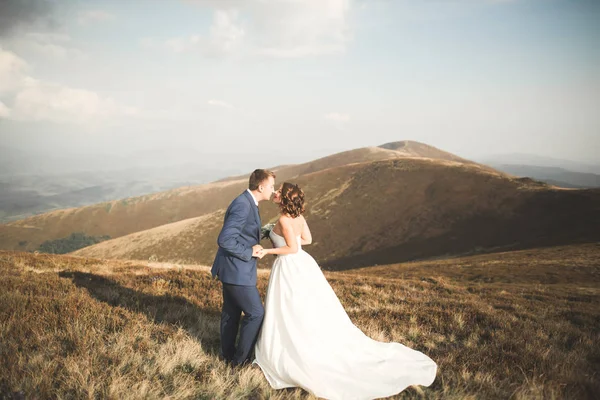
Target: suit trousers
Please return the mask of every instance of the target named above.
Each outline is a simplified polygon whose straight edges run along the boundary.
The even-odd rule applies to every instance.
[[[223,358],[227,361],[237,365],[250,361],[250,357],[253,357],[253,349],[257,339],[264,317],[264,308],[256,286],[244,286],[222,283],[223,287],[223,306],[222,310],[220,331],[221,335],[221,350]],[[239,330],[240,336],[236,347],[236,338]],[[243,311],[244,317],[240,318]]]

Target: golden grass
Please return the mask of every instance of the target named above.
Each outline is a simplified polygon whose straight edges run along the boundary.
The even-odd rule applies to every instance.
[[[273,391],[257,368],[248,367],[232,372],[217,358],[219,342],[220,284],[211,279],[207,267],[156,265],[151,268],[144,263],[0,251],[0,360],[0,397],[53,398],[127,398],[212,399],[249,398],[258,399],[311,398],[301,389]],[[369,336],[382,341],[398,341],[428,354],[440,365],[436,381],[430,388],[412,388],[393,398],[501,399],[592,399],[600,390],[600,244],[592,244],[463,258],[375,267],[343,273],[325,273],[353,321]],[[269,274],[260,272],[258,286],[264,296]]]
[[[167,253],[169,261],[189,263],[197,252],[210,253],[214,252],[216,239],[211,241],[199,240],[199,235],[193,235],[198,232],[219,231],[222,226],[224,210],[213,212],[199,217],[182,220],[147,230],[134,233],[114,239],[98,243],[98,246],[89,246],[73,252],[70,254],[89,257],[119,259],[146,259],[155,258],[164,262]]]

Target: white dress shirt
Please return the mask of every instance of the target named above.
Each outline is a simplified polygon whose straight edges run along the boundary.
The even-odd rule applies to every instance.
[[[258,207],[259,203],[258,202],[251,191],[248,188],[247,190],[250,194],[252,197],[254,201],[256,206]]]

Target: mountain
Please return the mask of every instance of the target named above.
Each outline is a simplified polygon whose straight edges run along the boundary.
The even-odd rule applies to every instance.
[[[380,148],[395,151],[407,158],[427,158],[441,160],[453,161],[470,164],[475,164],[474,162],[465,159],[423,143],[407,140],[402,141],[392,142],[378,146]]]
[[[316,241],[307,249],[326,269],[340,269],[442,256],[600,240],[600,234],[596,228],[600,222],[600,190],[562,190],[527,178],[516,178],[417,142],[404,141],[339,153],[307,163],[274,168],[279,183],[290,179],[304,188],[308,200],[306,216]],[[216,249],[216,238],[221,227],[224,210],[233,198],[247,187],[247,174],[199,186],[184,187],[160,193],[49,213],[0,226],[0,247],[7,249],[36,249],[43,240],[63,238],[74,232],[82,232],[92,236],[108,235],[114,239],[77,251],[77,255],[111,258],[155,259],[210,265]],[[263,223],[276,220],[277,207],[262,203],[260,209]],[[268,266],[271,260],[261,260],[261,265]]]
[[[594,163],[595,164],[574,161],[565,159],[555,158],[530,154],[516,153],[509,153],[507,154],[500,154],[487,156],[478,158],[477,161],[488,165],[521,165],[543,167],[558,168],[575,172],[600,174],[600,164]]]
[[[306,248],[325,269],[336,270],[419,259],[552,245],[594,241],[600,239],[597,227],[600,222],[600,190],[564,191],[527,179],[513,178],[469,165],[437,160],[412,158],[386,160],[346,165],[299,176],[293,180],[304,188],[308,201],[306,216],[311,228],[315,242]],[[216,249],[216,239],[221,227],[225,210],[221,209],[209,214],[139,232],[82,249],[73,254],[89,257],[133,259],[146,259],[210,265]],[[260,208],[263,224],[277,219],[277,208],[272,204],[261,204]],[[273,260],[261,260],[261,266],[268,266]]]
[[[114,238],[169,223],[199,216],[216,211],[227,206],[232,199],[247,187],[248,174],[223,179],[209,184],[182,187],[162,192],[103,202],[83,207],[63,209],[0,225],[0,249],[35,250],[43,241],[64,238],[75,232],[84,232],[95,237],[107,235]],[[306,174],[340,166],[390,159],[407,158],[404,152],[375,147],[368,147],[343,152],[298,165],[286,165],[272,168],[277,174],[278,183]],[[411,141],[408,147],[418,146],[430,156],[434,148]],[[35,197],[32,191],[25,200],[30,201]],[[411,157],[418,157],[419,153],[414,148]],[[468,161],[472,166],[477,164]]]
[[[600,187],[600,175],[591,173],[575,172],[563,168],[532,165],[498,164],[489,164],[493,167],[503,172],[522,177],[529,177],[553,185],[566,188],[595,188]]]
[[[234,169],[212,169],[200,164],[185,163],[177,165],[169,165],[157,167],[137,167],[111,171],[96,170],[65,173],[20,174],[8,174],[0,177],[0,222],[8,222],[53,210],[84,206],[162,191],[184,186],[195,185],[212,181],[220,176],[220,174],[238,172]]]
[[[57,210],[1,225],[0,226],[0,249],[35,250],[42,242],[66,237],[75,232],[84,232],[93,236],[102,236],[107,235],[114,238],[169,223],[210,213],[227,206],[231,199],[247,187],[248,174],[207,184],[181,187],[166,191],[104,202],[82,207]],[[401,157],[395,152],[374,147],[344,152],[303,164],[282,166],[274,169],[277,173],[279,182],[305,173],[351,163],[371,161]],[[36,193],[33,189],[26,193],[24,207],[36,206]],[[9,197],[8,201],[18,205],[18,200]],[[36,188],[40,188],[38,179]]]
[[[97,170],[112,170],[123,169],[125,164],[132,164],[122,157],[108,154],[68,154],[64,153],[59,155],[52,151],[28,150],[19,149],[12,147],[0,146],[0,177],[5,178],[13,176],[32,175],[44,175],[67,174],[84,171]]]

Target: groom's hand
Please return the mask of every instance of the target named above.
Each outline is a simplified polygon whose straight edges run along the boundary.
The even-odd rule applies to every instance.
[[[263,258],[259,256],[262,254],[261,253],[263,249],[263,248],[261,245],[257,244],[252,247],[253,251],[252,257],[258,257]]]

